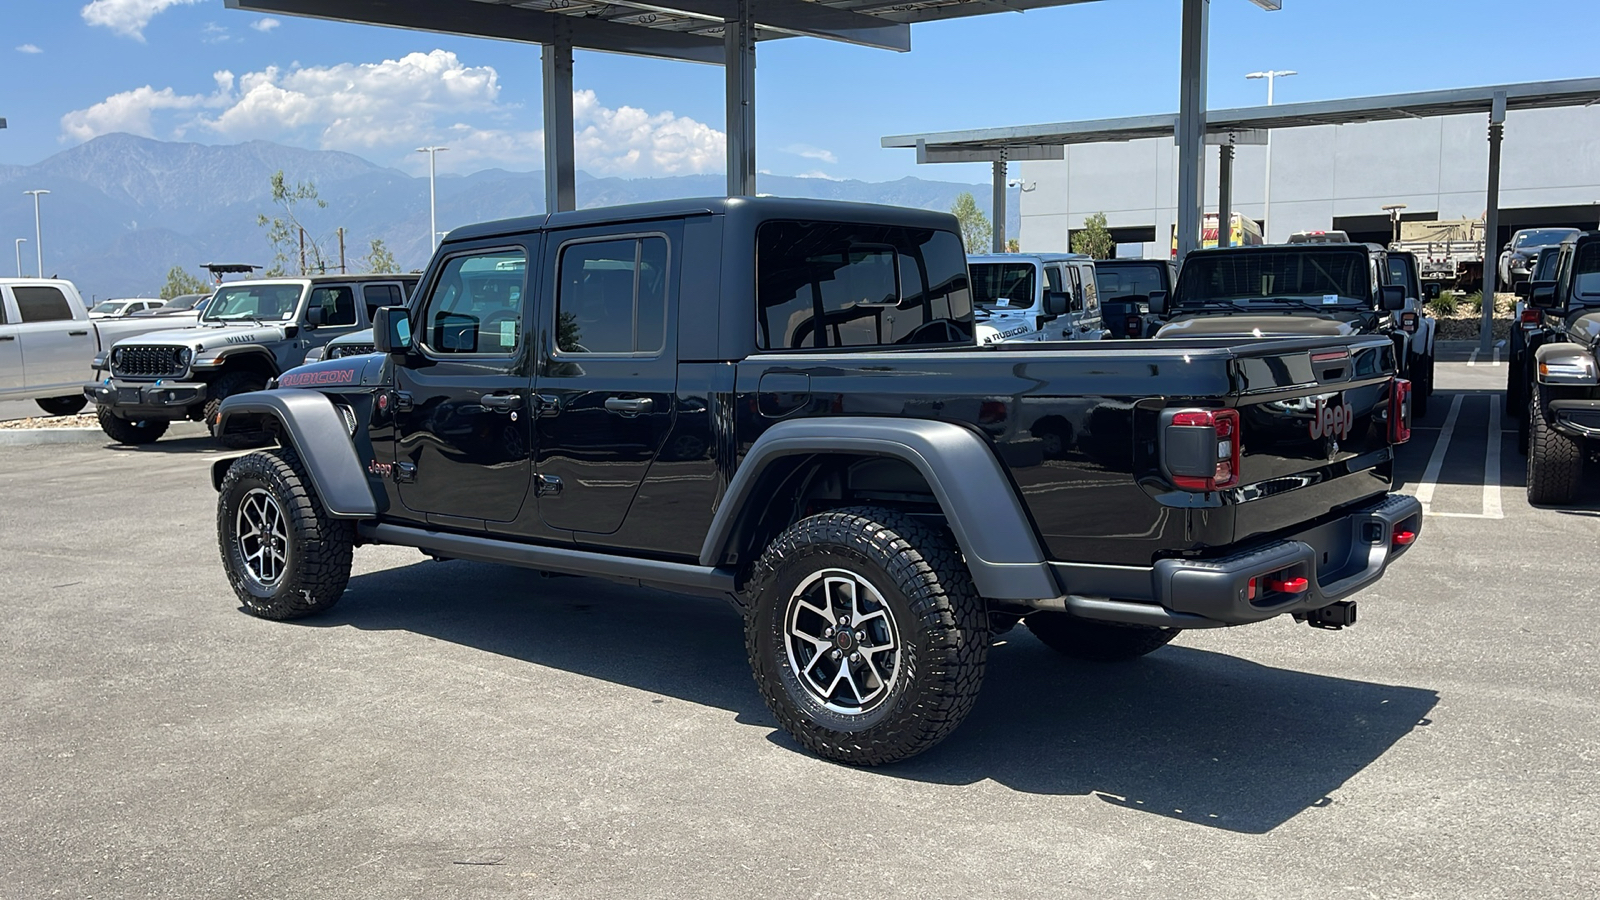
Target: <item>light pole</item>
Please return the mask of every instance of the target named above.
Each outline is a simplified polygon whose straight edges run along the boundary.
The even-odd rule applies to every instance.
[[[1270,202],[1271,180],[1271,131],[1268,130],[1266,147],[1264,205],[1263,210],[1263,229],[1264,239],[1270,243]],[[1286,77],[1298,74],[1295,70],[1268,70],[1249,73],[1244,77],[1248,79],[1266,79],[1268,83],[1267,98],[1267,105],[1272,106],[1274,98],[1274,82],[1276,77]]]
[[[22,192],[26,195],[32,195],[34,199],[36,217],[36,245],[38,272],[38,277],[43,279],[42,250],[42,235],[40,221],[40,212],[39,199],[41,195],[50,193],[50,190],[36,189]]]
[[[15,243],[17,274],[18,279],[23,277],[21,259],[21,245],[26,242],[26,238],[16,238]]]
[[[436,191],[435,187],[436,171],[436,152],[449,150],[447,147],[429,146],[430,147],[417,148],[417,152],[428,153],[430,161],[429,181],[430,189],[430,249],[436,249],[438,244],[437,236],[438,232],[436,218]]]

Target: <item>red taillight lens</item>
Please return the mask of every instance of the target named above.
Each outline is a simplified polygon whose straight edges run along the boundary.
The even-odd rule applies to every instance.
[[[1390,443],[1397,444],[1408,442],[1411,436],[1411,406],[1412,384],[1408,379],[1397,379],[1392,382],[1388,414]]]
[[[1532,307],[1523,309],[1520,319],[1521,323],[1536,324],[1541,321],[1542,314],[1540,310]]]
[[[1417,313],[1411,312],[1402,313],[1401,320],[1402,329],[1409,333],[1414,333],[1418,330],[1419,320]]]
[[[1208,442],[1214,451],[1200,450],[1206,459],[1184,459],[1171,476],[1174,485],[1182,489],[1208,492],[1233,487],[1239,483],[1241,454],[1240,418],[1237,409],[1188,410],[1172,413],[1167,427],[1174,429],[1209,429],[1214,440]],[[1193,444],[1186,440],[1182,445],[1192,450]],[[1169,436],[1168,448],[1176,444]],[[1207,474],[1197,474],[1199,469],[1205,469]],[[1178,462],[1169,458],[1168,463]]]
[[[1007,413],[1006,404],[1002,401],[983,401],[979,406],[978,420],[979,424],[997,424],[1005,421]]]
[[[1134,337],[1141,336],[1143,330],[1141,317],[1137,315],[1131,315],[1126,318],[1125,329],[1127,336]]]
[[[1417,536],[1414,531],[1406,529],[1402,526],[1396,526],[1392,536],[1392,545],[1401,547],[1408,546],[1414,542]]]

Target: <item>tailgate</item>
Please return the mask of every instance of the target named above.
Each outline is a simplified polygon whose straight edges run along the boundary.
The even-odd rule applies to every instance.
[[[1396,369],[1393,342],[1378,335],[1311,343],[1296,341],[1292,349],[1283,342],[1241,346],[1235,361],[1242,440],[1241,485],[1234,492],[1233,542],[1240,542],[1322,518],[1334,510],[1387,492],[1392,482],[1393,451],[1389,435],[1389,402]]]

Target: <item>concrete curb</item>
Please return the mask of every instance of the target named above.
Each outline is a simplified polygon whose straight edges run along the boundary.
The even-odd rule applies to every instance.
[[[106,443],[111,441],[100,428],[35,428],[33,429],[0,429],[0,446],[22,446],[60,444]]]

